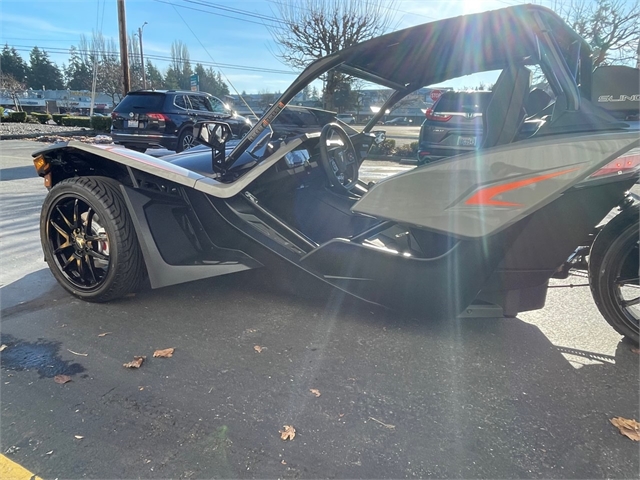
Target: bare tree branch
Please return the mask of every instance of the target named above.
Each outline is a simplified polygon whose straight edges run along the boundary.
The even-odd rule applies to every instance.
[[[279,48],[278,57],[286,64],[298,69],[303,69],[313,61],[373,37],[381,35],[390,29],[393,18],[390,13],[393,9],[394,0],[279,0],[274,3],[276,10],[274,14],[282,18],[278,27],[267,27]],[[333,109],[333,98],[336,88],[349,79],[330,72],[325,78],[324,107]]]
[[[636,0],[556,0],[552,7],[567,23],[589,43],[593,51],[593,62],[594,68],[600,65],[617,64],[635,64],[640,67],[639,41],[640,37],[640,2]]]

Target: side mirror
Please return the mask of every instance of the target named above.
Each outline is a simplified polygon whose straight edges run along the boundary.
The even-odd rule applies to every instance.
[[[377,131],[372,131],[371,133],[375,134],[375,138],[374,142],[378,145],[382,144],[386,139],[386,132],[381,130]]]
[[[232,138],[232,132],[230,127],[227,123],[208,121],[206,122],[199,122],[194,125],[194,136],[199,142],[216,149],[223,149],[228,139]]]
[[[232,132],[230,127],[227,123],[210,121],[196,123],[193,128],[195,137],[197,141],[212,148],[212,163],[214,171],[223,169],[225,156],[225,147],[226,143],[232,136]]]

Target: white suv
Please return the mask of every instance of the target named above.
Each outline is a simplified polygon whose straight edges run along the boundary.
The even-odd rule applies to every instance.
[[[351,124],[355,123],[355,117],[351,114],[341,113],[343,114],[338,114],[337,113],[336,118],[346,124]]]

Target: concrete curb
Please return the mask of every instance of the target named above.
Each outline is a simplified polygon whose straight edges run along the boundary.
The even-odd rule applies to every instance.
[[[72,136],[93,136],[101,133],[91,129],[87,129],[85,130],[70,131],[58,132],[41,132],[25,134],[16,134],[0,135],[0,140],[9,140],[24,139],[35,138],[43,136],[59,136],[63,137]]]
[[[363,159],[370,161],[383,161],[396,162],[403,165],[417,165],[417,159],[413,158],[407,158],[396,156],[371,155],[368,155]]]

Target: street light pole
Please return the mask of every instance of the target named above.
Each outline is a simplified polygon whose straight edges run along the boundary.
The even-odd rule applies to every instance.
[[[138,28],[138,35],[139,39],[140,55],[141,65],[142,71],[143,89],[147,89],[146,82],[146,76],[144,64],[143,47],[143,42],[142,38],[143,28],[147,23],[146,20],[142,26]]]

